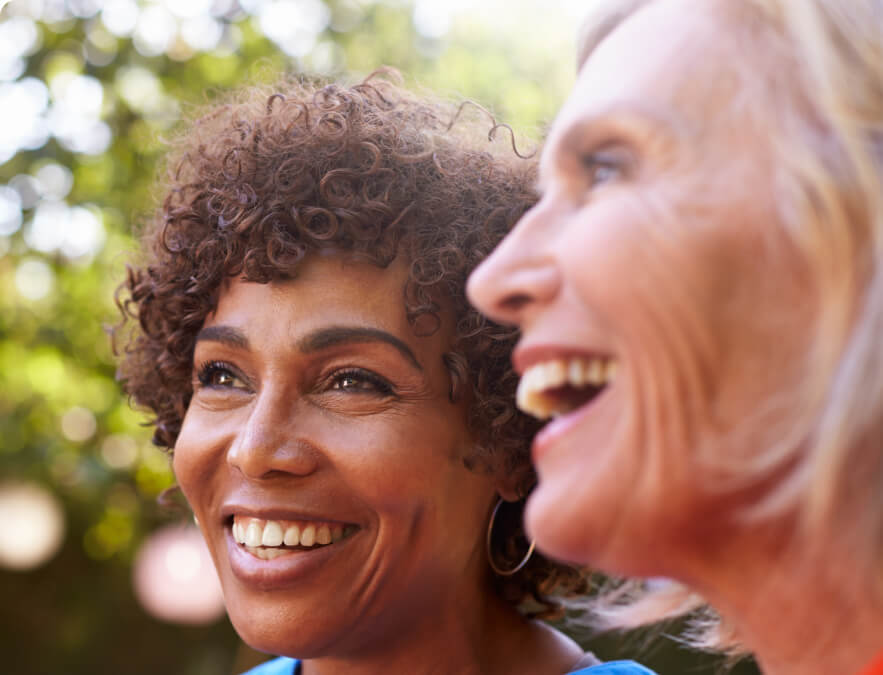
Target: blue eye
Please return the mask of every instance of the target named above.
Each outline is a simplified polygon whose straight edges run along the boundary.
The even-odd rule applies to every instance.
[[[353,393],[363,393],[381,395],[390,395],[394,392],[392,386],[383,378],[368,370],[356,368],[336,372],[332,377],[330,389]]]
[[[592,188],[609,183],[620,178],[623,173],[623,163],[617,158],[613,157],[608,153],[592,153],[581,158],[581,161],[587,173],[589,183]]]

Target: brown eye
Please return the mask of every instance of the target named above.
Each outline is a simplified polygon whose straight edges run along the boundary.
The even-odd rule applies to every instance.
[[[232,386],[235,382],[236,378],[228,372],[224,371],[216,371],[211,378],[211,384],[218,386]]]
[[[383,378],[370,371],[362,369],[352,369],[337,373],[333,376],[330,388],[334,390],[343,391],[354,393],[364,393],[380,395],[389,395],[393,393],[391,385]]]
[[[204,387],[217,388],[245,388],[246,386],[242,379],[234,373],[231,367],[224,363],[220,362],[211,362],[202,365],[199,369],[197,375],[198,382]]]

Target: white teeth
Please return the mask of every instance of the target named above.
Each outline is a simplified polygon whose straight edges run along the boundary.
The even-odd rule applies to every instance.
[[[311,546],[316,543],[316,525],[307,525],[304,529],[304,531],[300,533],[300,546]]]
[[[244,539],[244,543],[248,546],[260,546],[262,542],[262,533],[261,528],[257,521],[253,520],[247,527]]]
[[[589,386],[598,387],[606,385],[613,381],[617,370],[617,363],[611,359],[599,357],[575,357],[567,359],[555,359],[533,365],[525,371],[521,378],[517,392],[517,406],[524,412],[540,419],[546,419],[568,412],[570,407],[548,395],[546,391],[566,386],[579,389]]]
[[[575,386],[581,386],[586,383],[585,371],[582,362],[576,359],[572,359],[568,366],[568,379],[569,383]]]
[[[566,362],[559,360],[548,362],[545,367],[544,379],[551,384],[546,386],[557,386],[566,382],[567,382],[568,374],[569,370]]]
[[[321,545],[326,545],[331,543],[332,539],[331,533],[328,525],[321,525],[318,529],[316,535],[316,542]]]
[[[300,528],[296,525],[291,525],[285,530],[283,542],[285,546],[298,546],[300,539]]]
[[[277,522],[269,521],[265,525],[261,542],[262,546],[268,546],[273,547],[283,545],[283,532],[281,527]]]
[[[605,371],[604,363],[599,359],[593,359],[589,362],[586,374],[586,379],[588,383],[596,386],[604,383]]]
[[[301,546],[309,547],[313,546],[316,540],[316,529],[314,525],[310,524],[305,527],[301,534],[300,543]]]
[[[232,525],[232,533],[234,540],[251,552],[273,550],[273,554],[257,556],[266,559],[270,559],[282,553],[291,553],[283,547],[312,547],[317,544],[322,546],[338,542],[357,528],[348,528],[341,524],[328,523],[276,521],[235,516]]]

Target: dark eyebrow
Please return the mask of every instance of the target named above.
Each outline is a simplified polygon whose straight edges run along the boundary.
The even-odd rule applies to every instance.
[[[202,328],[196,336],[196,342],[203,341],[209,341],[218,342],[228,346],[245,349],[249,349],[249,342],[245,334],[237,328],[221,325],[214,325]]]
[[[342,344],[353,343],[380,342],[385,343],[393,347],[398,351],[418,370],[422,373],[423,369],[412,350],[403,341],[391,334],[379,329],[355,326],[334,326],[320,329],[305,336],[298,341],[298,346],[300,350],[306,353],[317,351]]]

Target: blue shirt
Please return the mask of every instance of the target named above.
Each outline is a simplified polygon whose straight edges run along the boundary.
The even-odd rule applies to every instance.
[[[568,675],[655,675],[652,671],[632,661],[614,661],[573,671]],[[283,657],[269,661],[250,670],[242,675],[299,675],[299,660]]]

